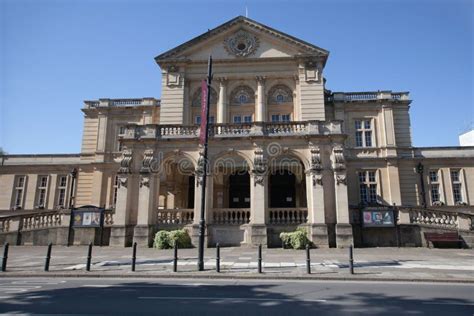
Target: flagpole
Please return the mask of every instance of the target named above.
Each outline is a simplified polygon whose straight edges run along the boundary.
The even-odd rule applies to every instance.
[[[207,177],[208,163],[208,148],[209,114],[211,89],[212,73],[212,56],[209,56],[208,66],[207,85],[206,106],[205,131],[203,145],[203,163],[204,165],[202,177],[201,196],[201,205],[199,227],[199,234],[198,257],[198,271],[204,271],[204,248],[205,226],[205,214],[206,192]]]

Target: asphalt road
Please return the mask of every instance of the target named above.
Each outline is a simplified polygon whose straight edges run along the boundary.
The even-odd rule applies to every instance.
[[[0,314],[59,314],[63,315],[104,314],[203,315],[312,315],[318,314],[337,315],[474,315],[474,284],[469,284],[357,282],[353,281],[293,281],[182,279],[150,280],[139,279],[54,278],[0,278]]]

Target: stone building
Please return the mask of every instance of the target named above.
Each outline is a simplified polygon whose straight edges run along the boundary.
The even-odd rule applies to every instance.
[[[208,56],[212,54],[214,63],[210,113],[209,166],[206,200],[207,244],[280,246],[279,233],[304,227],[317,247],[357,245],[421,245],[420,231],[431,225],[433,229],[456,229],[469,235],[472,231],[472,219],[474,192],[474,147],[443,147],[417,148],[412,146],[409,110],[411,102],[408,92],[377,91],[371,92],[334,92],[327,89],[324,69],[329,55],[328,51],[247,18],[240,16],[156,57],[162,78],[162,98],[104,99],[83,102],[84,127],[80,154],[62,155],[7,155],[2,158],[0,170],[0,208],[4,214],[29,214],[67,210],[69,206],[96,205],[111,211],[107,222],[109,245],[129,246],[133,241],[149,246],[156,230],[186,227],[196,241],[201,199],[200,152],[199,137],[201,82],[206,77]],[[369,209],[393,209],[399,224],[392,228],[365,228],[361,226],[361,211]],[[65,218],[42,219],[34,218],[19,226],[52,230],[56,226],[64,226]],[[71,172],[75,167],[78,172],[73,188]],[[7,223],[3,221],[3,232],[7,233]]]

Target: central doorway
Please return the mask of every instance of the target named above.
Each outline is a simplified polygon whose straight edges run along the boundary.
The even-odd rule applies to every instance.
[[[248,172],[243,172],[245,173],[233,174],[229,176],[229,208],[250,208],[250,177]]]
[[[270,176],[270,208],[275,208],[296,207],[296,189],[295,191],[296,178],[294,174],[287,170],[281,170],[276,173]]]

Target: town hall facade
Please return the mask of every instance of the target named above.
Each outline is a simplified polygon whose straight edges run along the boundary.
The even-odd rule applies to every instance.
[[[375,246],[392,245],[421,245],[415,227],[454,228],[471,236],[474,192],[474,147],[413,147],[409,111],[411,102],[408,92],[379,91],[365,92],[336,92],[328,89],[324,71],[329,54],[326,50],[244,17],[240,16],[154,58],[161,71],[161,98],[102,99],[83,102],[84,128],[80,154],[58,155],[5,155],[0,166],[0,210],[14,214],[61,212],[66,215],[70,206],[94,205],[108,209],[108,244],[130,246],[134,241],[143,246],[151,245],[154,234],[161,229],[185,228],[197,241],[202,183],[202,148],[199,142],[201,115],[201,81],[206,78],[208,57],[213,57],[213,79],[210,94],[209,169],[205,199],[207,245],[257,245],[280,246],[279,233],[304,227],[315,247],[345,247],[351,244]],[[363,210],[391,210],[393,227],[363,227]]]

